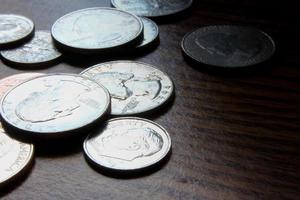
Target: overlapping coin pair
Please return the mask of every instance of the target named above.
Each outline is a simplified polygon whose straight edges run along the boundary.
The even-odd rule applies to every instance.
[[[80,134],[90,126],[96,127],[96,132],[90,135],[84,142],[84,150],[88,159],[102,167],[118,170],[132,170],[143,169],[157,163],[165,158],[171,149],[171,140],[167,131],[159,125],[149,120],[130,116],[150,112],[162,106],[170,100],[174,90],[173,83],[167,75],[156,68],[148,64],[130,61],[116,61],[97,65],[87,69],[79,75],[73,74],[52,74],[48,75],[34,74],[21,74],[3,79],[0,83],[2,87],[2,98],[0,110],[3,125],[22,137],[43,139],[62,138],[70,137]],[[0,149],[3,155],[0,159],[17,160],[20,153],[24,154],[24,150],[21,146],[26,144],[9,139],[2,130],[1,144]],[[27,145],[26,153],[27,159],[23,159],[24,165],[18,165],[22,170],[32,158],[33,145]],[[16,143],[19,154],[9,155],[10,148],[7,144],[11,142]],[[108,115],[117,116],[125,116],[106,121],[102,120]],[[15,163],[13,162],[1,167],[10,167]],[[15,154],[17,149],[11,149]]]

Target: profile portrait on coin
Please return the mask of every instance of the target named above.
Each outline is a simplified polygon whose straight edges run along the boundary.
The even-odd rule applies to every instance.
[[[85,93],[88,93],[91,89],[84,85],[78,83],[76,90],[69,90],[66,93],[66,88],[74,86],[74,82],[69,81],[59,80],[59,82],[53,83],[45,81],[44,84],[45,90],[40,91],[31,93],[23,100],[16,106],[16,115],[21,119],[28,122],[37,123],[41,122],[54,120],[60,118],[70,115],[77,109],[81,106],[79,100]],[[43,110],[43,112],[40,111]]]
[[[97,137],[90,143],[98,153],[98,155],[117,159],[127,161],[132,161],[138,158],[145,157],[153,155],[161,150],[163,146],[163,139],[160,134],[159,134],[154,130],[150,128],[134,128],[130,129],[119,129],[111,130],[111,133],[107,134],[102,137]]]
[[[161,78],[153,74],[149,74],[145,77],[140,77],[136,76],[132,73],[108,72],[104,72],[102,73],[96,74],[93,78],[98,81],[102,84],[106,86],[110,93],[113,98],[120,101],[128,101],[126,106],[123,111],[126,112],[129,110],[133,109],[138,106],[139,102],[147,100],[155,99],[161,90]]]
[[[247,40],[248,36],[243,34],[240,35],[236,34],[214,33],[213,33],[206,35],[196,38],[196,44],[201,48],[211,54],[216,54],[220,56],[229,57],[239,57],[245,59],[250,59],[260,53],[261,49],[262,48],[259,40]]]
[[[119,24],[119,26],[123,25],[127,21],[122,22],[116,21],[114,23],[110,23],[115,20],[109,15],[91,14],[85,14],[87,15],[82,15],[77,18],[74,23],[73,26],[72,30],[76,35],[76,41],[72,41],[72,42],[76,43],[77,40],[78,44],[82,40],[87,40],[91,43],[89,45],[93,46],[98,45],[103,45],[103,43],[110,42],[122,37],[122,36],[119,32],[119,27],[115,24]],[[98,43],[100,44],[93,44],[95,43],[99,42]]]

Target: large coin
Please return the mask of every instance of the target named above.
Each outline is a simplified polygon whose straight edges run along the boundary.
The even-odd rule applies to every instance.
[[[117,8],[123,10],[133,13],[139,16],[152,17],[159,17],[178,13],[188,8],[192,5],[193,1],[194,0],[134,0],[130,1],[126,0],[111,0],[112,5]]]
[[[42,138],[59,137],[72,135],[82,128],[93,124],[99,120],[102,116],[108,112],[110,105],[110,97],[108,91],[103,87],[92,80],[78,75],[66,74],[51,74],[53,75],[41,76],[27,81],[20,84],[11,90],[2,98],[0,110],[3,123],[17,130],[21,134],[26,134]]]
[[[57,20],[52,27],[52,35],[54,39],[58,44],[58,45],[67,50],[79,53],[94,53],[112,50],[113,48],[134,45],[142,39],[143,35],[143,25],[140,19],[134,15],[123,11],[109,8],[99,8],[90,8],[76,11],[66,15]]]
[[[171,147],[171,139],[167,131],[159,125],[149,120],[138,118],[118,118],[108,121],[98,133],[88,136],[84,143],[84,151],[88,159],[95,164],[105,168],[116,170],[137,170],[146,168],[158,163],[166,157],[170,151]]]
[[[151,65],[143,63],[131,61],[117,61],[100,64],[89,68],[81,73],[81,74],[90,78],[101,84],[109,90],[112,98],[112,102],[111,115],[130,115],[143,113],[154,109],[162,105],[169,100],[172,95],[174,88],[171,79],[164,73]]]
[[[32,40],[25,44],[19,47],[12,49],[6,50],[1,52],[2,58],[8,63],[13,65],[24,66],[28,65],[29,66],[39,66],[47,64],[49,64],[55,61],[62,55],[55,47],[52,42],[51,34],[47,31],[37,31],[34,36]]]
[[[141,18],[142,21],[144,25],[144,37],[143,41],[135,48],[141,49],[139,48],[144,48],[150,45],[158,39],[159,35],[159,30],[157,25],[156,24],[156,23],[149,19],[145,18]]]
[[[41,73],[20,73],[22,74],[18,74],[10,76],[0,80],[0,100],[4,94],[11,89],[21,83],[25,81],[35,77],[45,75]]]
[[[29,19],[25,17],[17,15],[0,15],[0,47],[1,47],[13,44],[20,41],[28,39],[34,32],[34,23]]]
[[[269,59],[275,53],[275,44],[270,36],[263,32],[255,28],[235,26],[229,26],[223,25],[221,26],[210,26],[201,28],[186,35],[182,42],[182,48],[185,54],[194,60],[208,65],[231,68],[236,67],[243,67],[258,64]]]
[[[11,138],[7,135],[5,133],[2,127],[1,122],[0,125],[0,178],[0,186],[4,185],[6,183],[24,170],[26,169],[33,157],[33,153],[34,149],[33,145],[20,142]]]

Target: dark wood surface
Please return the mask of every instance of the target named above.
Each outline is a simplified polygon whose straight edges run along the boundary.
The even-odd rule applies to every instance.
[[[158,170],[132,178],[115,178],[104,175],[93,169],[87,164],[82,153],[81,141],[70,143],[65,140],[61,146],[42,144],[36,148],[35,162],[30,170],[23,178],[1,192],[1,199],[91,199],[111,200],[156,199],[180,199],[184,200],[201,199],[300,199],[300,67],[299,33],[297,29],[299,17],[293,1],[282,1],[278,3],[270,1],[248,0],[231,1],[219,0],[196,1],[192,9],[184,15],[176,18],[164,20],[159,23],[161,42],[157,49],[143,55],[130,56],[125,59],[138,60],[155,65],[170,75],[174,81],[176,88],[176,98],[165,110],[147,118],[154,120],[166,128],[170,133],[173,143],[173,150],[169,161]],[[269,33],[277,43],[277,53],[271,61],[256,67],[255,70],[218,72],[218,70],[210,70],[199,64],[191,66],[182,57],[180,46],[181,39],[186,33],[204,25],[213,24],[235,24],[255,26]],[[87,7],[102,6],[109,6],[109,0],[0,0],[0,13],[9,13],[22,14],[34,20],[37,29],[49,30],[55,20],[68,12]],[[33,71],[48,73],[57,72],[78,73],[90,66],[104,60],[112,60],[117,58],[98,59],[86,57],[79,59],[65,58],[62,63],[45,69],[28,70],[12,68],[0,63],[0,78],[17,73]]]

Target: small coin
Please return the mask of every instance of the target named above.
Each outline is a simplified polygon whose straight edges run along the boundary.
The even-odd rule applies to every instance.
[[[133,13],[139,16],[152,17],[160,17],[178,13],[188,8],[192,5],[193,1],[194,0],[134,0],[130,1],[126,0],[111,0],[111,4],[115,7],[122,10]]]
[[[15,129],[18,133],[41,138],[55,138],[73,135],[82,128],[93,124],[98,121],[101,117],[109,111],[110,105],[110,97],[108,92],[104,87],[90,79],[78,75],[68,74],[53,74],[51,75],[41,76],[22,83],[12,89],[2,98],[0,110],[3,123]]]
[[[84,151],[88,159],[92,161],[95,164],[105,168],[116,170],[127,171],[144,169],[160,162],[167,156],[171,149],[171,139],[167,131],[159,125],[149,120],[138,118],[114,118],[116,119],[109,120],[98,133],[89,135],[84,142]]]
[[[134,45],[141,41],[143,34],[143,25],[140,19],[135,15],[122,11],[116,9],[96,7],[97,8],[91,8],[75,11],[64,16],[57,20],[52,27],[52,36],[57,44],[67,50],[79,53],[93,53],[107,51],[125,46]]]
[[[130,115],[143,113],[159,107],[168,101],[173,93],[174,87],[170,78],[164,73],[151,65],[143,63],[131,61],[115,61],[101,64],[91,67],[81,73],[82,75],[90,78],[101,84],[108,89],[111,95],[112,100],[111,115]]]
[[[10,15],[0,15],[0,47],[6,46],[26,39],[32,35],[34,31],[34,24],[31,20],[27,18],[22,16],[9,14]]]
[[[34,149],[33,145],[20,142],[11,138],[7,135],[2,127],[1,122],[0,125],[0,178],[0,186],[4,185],[6,183],[14,177],[21,173],[30,163],[33,158],[33,155]]]
[[[143,41],[135,48],[141,49],[139,48],[143,48],[151,44],[157,40],[159,36],[159,30],[157,25],[156,24],[156,23],[149,19],[145,18],[141,18],[142,21],[144,25],[144,37]]]
[[[196,61],[209,65],[229,68],[250,66],[261,63],[269,59],[275,53],[275,44],[271,37],[265,33],[257,29],[248,27],[232,26],[222,25],[220,26],[207,26],[190,33],[185,36],[182,42],[182,47],[183,51],[187,56]]]
[[[35,77],[45,75],[41,73],[20,73],[22,74],[18,74],[10,76],[0,80],[0,100],[4,94],[11,89],[21,83],[25,81]]]
[[[13,65],[26,66],[24,65],[33,66],[39,66],[52,63],[58,59],[62,54],[57,50],[53,44],[52,40],[51,35],[48,31],[37,31],[32,39],[27,43],[19,47],[12,49],[6,50],[1,52],[2,57],[7,63],[11,63]]]

